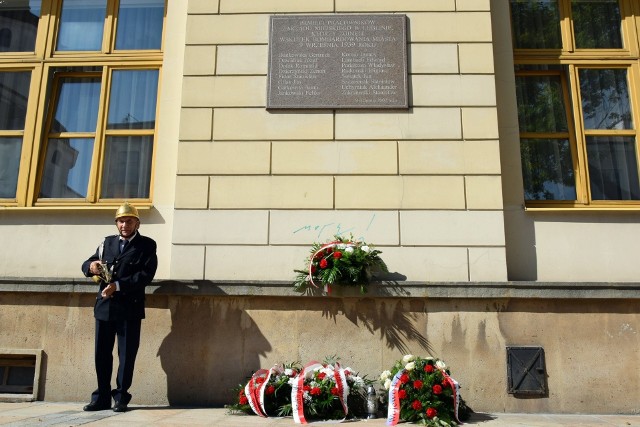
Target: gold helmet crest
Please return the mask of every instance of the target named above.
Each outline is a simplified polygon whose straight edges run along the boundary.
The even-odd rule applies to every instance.
[[[139,219],[139,217],[138,210],[127,202],[124,202],[117,210],[115,215],[115,219],[117,219],[121,217],[134,217],[138,219]]]

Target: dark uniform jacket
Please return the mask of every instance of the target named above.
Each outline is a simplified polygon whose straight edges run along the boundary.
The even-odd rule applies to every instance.
[[[145,318],[145,286],[150,284],[155,274],[157,267],[156,243],[153,239],[138,234],[127,245],[124,251],[120,254],[119,243],[119,235],[105,237],[102,258],[113,271],[112,282],[119,282],[120,290],[115,292],[111,298],[103,298],[100,293],[108,284],[101,281],[94,309],[94,315],[96,319],[106,321],[140,319]],[[92,276],[89,269],[91,263],[99,259],[100,247],[95,254],[85,261],[82,265],[82,271],[88,277]]]

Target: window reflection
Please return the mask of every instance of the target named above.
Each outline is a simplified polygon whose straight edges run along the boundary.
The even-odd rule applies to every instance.
[[[63,0],[57,44],[56,50],[61,51],[101,51],[102,45],[104,26],[104,22],[106,14],[106,0]]]
[[[115,49],[119,50],[150,49],[160,49],[161,45],[164,11],[164,0],[120,0],[117,25]]]
[[[570,149],[569,140],[565,139],[521,139],[521,156],[525,195],[525,200],[576,200],[575,180]]]
[[[640,200],[640,188],[636,155],[636,145],[633,137],[608,137],[587,137],[587,150],[591,191],[593,200]]]
[[[514,48],[519,49],[558,49],[562,48],[561,34],[560,29],[560,14],[557,0],[511,0],[511,9],[513,41]]]
[[[54,121],[50,130],[55,133],[64,132],[95,132],[100,96],[100,78],[96,77],[83,78],[69,77],[59,79],[60,88],[57,103],[55,108]]]
[[[559,76],[516,76],[516,88],[518,103],[518,116],[520,132],[554,132],[567,131],[567,127],[566,110],[563,97],[561,84]]]
[[[158,70],[115,70],[112,75],[112,84],[107,129],[155,129],[156,98],[158,85]]]
[[[22,145],[22,137],[2,137],[0,140],[0,198],[8,198],[12,199],[16,197],[17,183]]]
[[[41,0],[3,0],[0,4],[0,52],[34,52],[38,25],[41,9]]]
[[[49,139],[46,155],[40,194],[41,198],[86,198],[90,173],[94,142],[93,138],[64,138],[62,139]]]
[[[103,178],[103,182],[101,194],[103,198],[149,198],[153,146],[153,136],[130,136],[128,137],[107,137]]]
[[[582,100],[582,110],[585,129],[633,129],[631,113],[626,69],[579,69],[580,93]]]
[[[572,13],[575,35],[576,47],[580,49],[613,48],[622,48],[622,22],[618,0],[572,0]]]

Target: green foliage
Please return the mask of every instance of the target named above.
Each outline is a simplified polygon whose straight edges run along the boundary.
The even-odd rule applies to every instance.
[[[400,419],[408,422],[417,423],[431,427],[456,426],[452,385],[448,379],[449,371],[443,361],[431,357],[423,358],[411,355],[407,355],[395,363],[391,370],[383,372],[379,378],[386,392],[390,389],[392,380],[397,373],[401,372],[398,394],[400,405]],[[465,412],[464,416],[460,415],[460,419],[465,419],[469,415]],[[463,409],[468,410],[465,404]]]
[[[380,257],[381,251],[375,249],[361,241],[354,241],[353,236],[347,238],[336,235],[333,241],[326,243],[314,243],[310,251],[310,255],[306,262],[306,269],[294,270],[297,275],[293,284],[296,291],[303,292],[310,286],[336,285],[351,286],[359,286],[362,293],[366,293],[370,279],[371,273],[376,271],[387,272],[387,266]]]

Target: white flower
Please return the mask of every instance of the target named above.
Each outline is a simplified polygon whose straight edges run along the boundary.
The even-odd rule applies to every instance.
[[[439,360],[438,359],[435,363],[436,368],[441,369],[441,370],[446,369],[446,365],[443,361]]]
[[[288,368],[284,370],[284,374],[290,377],[293,375],[294,371],[292,369]]]
[[[406,364],[416,359],[416,358],[414,355],[408,354],[404,356],[403,355],[402,361],[405,365]]]
[[[336,245],[336,248],[340,250],[344,250],[347,246],[347,245],[343,243],[340,243]]]
[[[381,381],[384,381],[391,377],[391,372],[388,370],[386,370],[381,373],[380,378]]]
[[[370,250],[369,246],[365,245],[363,245],[362,247],[361,245],[361,250],[368,253]]]
[[[389,390],[391,386],[392,381],[390,379],[386,379],[384,383],[384,388],[387,390]]]
[[[353,380],[354,385],[361,388],[365,386],[364,380],[360,377],[356,376],[354,376],[350,378],[354,379]]]
[[[415,362],[410,362],[405,365],[405,369],[408,371],[412,371],[415,367]]]
[[[425,356],[425,360],[430,361],[434,360],[434,358],[430,356],[426,357]]]
[[[344,251],[349,254],[354,252],[354,250],[352,246],[347,246],[349,247],[346,247]]]

